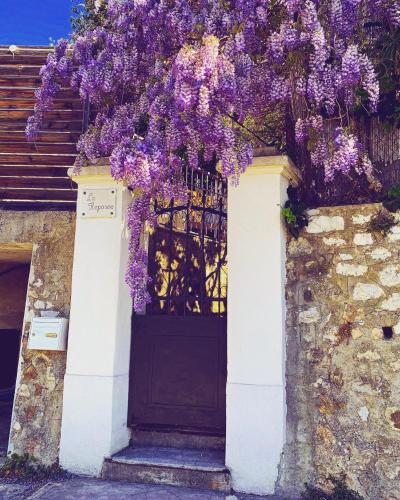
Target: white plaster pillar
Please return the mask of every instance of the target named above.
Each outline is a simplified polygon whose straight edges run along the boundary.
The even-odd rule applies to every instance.
[[[286,422],[285,379],[285,301],[284,297],[285,279],[285,231],[282,224],[280,210],[287,198],[286,191],[290,179],[298,181],[298,174],[286,156],[255,157],[253,164],[241,178],[238,187],[228,186],[228,247],[229,251],[228,322],[228,358],[226,464],[231,471],[234,490],[258,494],[273,494],[284,443]]]
[[[127,425],[128,386],[129,374],[131,302],[128,288],[124,281],[128,254],[128,233],[126,225],[126,209],[132,195],[123,184],[115,182],[110,175],[108,167],[87,167],[79,176],[73,176],[73,180],[78,184],[78,202],[72,284],[72,291],[66,373],[64,383],[64,391],[60,455],[60,465],[71,472],[95,475],[100,474],[104,457],[111,455],[129,444],[129,433]],[[82,198],[88,191],[103,188],[116,191],[116,210],[112,217],[94,218],[82,218],[83,207]]]

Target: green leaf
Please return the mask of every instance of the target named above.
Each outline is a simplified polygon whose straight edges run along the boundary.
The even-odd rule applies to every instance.
[[[297,218],[293,211],[291,207],[286,207],[288,208],[283,208],[282,207],[281,212],[283,216],[286,220],[288,224],[290,224],[294,225],[296,222]]]

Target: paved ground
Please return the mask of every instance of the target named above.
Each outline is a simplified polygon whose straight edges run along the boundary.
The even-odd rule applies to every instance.
[[[106,481],[98,479],[78,477],[59,483],[49,483],[33,491],[30,485],[10,485],[0,484],[0,500],[18,500],[22,499],[41,500],[84,500],[88,499],[105,500],[224,500],[258,500],[262,499],[275,500],[283,500],[273,496],[264,497],[244,495],[227,495],[222,493],[165,486],[148,485]]]

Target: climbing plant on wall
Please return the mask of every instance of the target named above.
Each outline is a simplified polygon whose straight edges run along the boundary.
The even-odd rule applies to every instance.
[[[254,146],[266,141],[270,130],[267,117],[277,115],[290,108],[296,118],[296,140],[307,147],[313,164],[325,170],[326,181],[334,181],[336,174],[347,174],[353,170],[371,174],[371,163],[351,121],[352,111],[361,105],[368,113],[376,112],[379,101],[379,79],[369,55],[370,46],[367,22],[378,22],[379,30],[393,31],[400,23],[400,7],[397,0],[113,0],[86,2],[90,10],[79,17],[72,41],[61,40],[41,71],[42,85],[38,91],[34,115],[28,120],[27,135],[34,140],[44,115],[52,106],[52,99],[66,81],[94,106],[97,112],[95,121],[82,136],[78,144],[77,169],[98,157],[110,157],[112,175],[140,192],[129,207],[130,245],[131,256],[127,277],[136,309],[148,300],[145,255],[140,243],[140,234],[144,220],[154,221],[150,201],[154,196],[185,197],[180,174],[183,164],[197,168],[216,160],[220,161],[222,175],[237,178],[251,162]],[[323,121],[331,118],[340,119],[332,140],[323,135]]]

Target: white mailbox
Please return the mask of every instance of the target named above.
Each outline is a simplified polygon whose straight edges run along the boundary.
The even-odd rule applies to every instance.
[[[67,344],[67,340],[68,320],[64,318],[35,317],[32,322],[28,342],[28,349],[39,350],[43,350],[62,351],[66,350]]]

